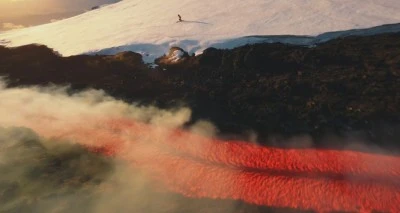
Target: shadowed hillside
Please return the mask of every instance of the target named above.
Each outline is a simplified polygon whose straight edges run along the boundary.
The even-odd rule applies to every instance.
[[[217,125],[223,135],[228,137],[232,133],[241,135],[250,130],[256,131],[262,140],[276,134],[285,136],[309,133],[317,138],[328,133],[342,134],[352,132],[363,138],[384,142],[381,146],[400,147],[395,141],[399,136],[400,95],[400,33],[360,37],[351,37],[336,39],[312,48],[308,47],[279,44],[262,44],[248,45],[230,50],[207,49],[202,55],[192,57],[188,56],[176,64],[161,64],[155,69],[149,68],[143,63],[140,54],[126,52],[111,56],[82,56],[61,57],[45,46],[29,45],[11,49],[0,47],[0,75],[5,76],[10,87],[29,85],[43,85],[54,84],[69,85],[76,90],[87,88],[103,89],[115,97],[144,104],[155,104],[161,107],[171,107],[179,105],[186,105],[193,109],[193,122],[197,119],[208,119]]]
[[[179,106],[189,106],[193,111],[192,123],[199,119],[208,119],[219,128],[221,138],[245,137],[252,131],[258,133],[260,142],[274,135],[290,136],[310,133],[316,140],[316,146],[343,148],[347,140],[335,140],[338,144],[317,143],[325,136],[331,134],[364,138],[376,145],[398,154],[400,146],[397,142],[400,135],[400,90],[400,34],[385,34],[368,37],[350,37],[333,40],[315,47],[292,46],[281,44],[265,44],[249,45],[230,50],[207,49],[203,55],[191,56],[184,54],[178,62],[173,64],[163,64],[166,60],[158,59],[158,68],[150,68],[144,64],[140,54],[128,52],[110,56],[81,56],[62,57],[45,46],[31,45],[14,48],[0,47],[0,75],[4,77],[10,87],[34,85],[68,85],[72,88],[68,92],[78,91],[88,88],[102,89],[113,96],[127,101],[167,108]],[[208,199],[192,199],[164,191],[158,187],[139,178],[140,173],[115,159],[94,154],[79,146],[68,143],[57,143],[60,139],[45,140],[31,130],[20,128],[0,128],[0,172],[5,175],[0,176],[0,212],[47,212],[51,211],[66,212],[147,212],[156,213],[179,212],[232,212],[236,213],[249,212],[253,213],[272,212],[300,212],[295,209],[280,209],[251,205],[240,201]],[[273,145],[286,147],[294,144],[286,144],[278,137]]]

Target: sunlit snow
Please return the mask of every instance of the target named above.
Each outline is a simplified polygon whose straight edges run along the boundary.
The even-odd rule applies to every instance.
[[[317,41],[325,40],[342,35],[343,33],[331,33],[322,35],[316,38],[309,36],[316,36],[326,32],[341,31],[368,28],[386,24],[400,23],[400,5],[399,0],[256,0],[146,0],[123,0],[123,1],[94,10],[75,17],[44,25],[7,32],[0,34],[0,41],[10,46],[17,46],[32,43],[45,44],[66,56],[87,53],[113,54],[117,52],[129,50],[137,52],[143,55],[145,60],[149,62],[166,53],[173,46],[178,46],[190,53],[198,53],[208,47],[231,48],[249,43],[262,42],[279,42],[308,44]],[[400,31],[400,25],[392,25],[366,31],[368,33],[392,31]],[[179,13],[182,17],[183,22],[177,22]],[[347,33],[361,33],[357,31],[351,31]]]

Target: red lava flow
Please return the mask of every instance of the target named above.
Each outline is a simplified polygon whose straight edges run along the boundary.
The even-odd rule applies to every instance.
[[[100,122],[95,120],[86,127],[75,127],[67,128],[61,133],[52,133],[44,131],[44,127],[35,129],[48,136],[74,140],[88,147],[91,151],[121,158],[132,163],[134,167],[142,170],[153,180],[163,184],[169,190],[194,198],[237,199],[253,204],[277,207],[286,207],[323,212],[337,211],[360,212],[400,212],[400,157],[371,154],[345,150],[289,149],[282,149],[260,146],[239,141],[222,141],[215,139],[211,139],[180,130],[170,130],[125,119],[111,119]]]

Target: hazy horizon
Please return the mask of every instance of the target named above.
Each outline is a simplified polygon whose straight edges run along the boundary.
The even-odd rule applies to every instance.
[[[0,31],[4,31],[31,26],[47,23],[55,20],[67,18],[81,13],[92,8],[92,7],[104,4],[117,2],[120,0],[0,0]]]

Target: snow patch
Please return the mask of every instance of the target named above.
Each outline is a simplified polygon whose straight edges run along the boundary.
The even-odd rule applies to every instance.
[[[144,62],[150,62],[168,52],[171,47],[178,46],[191,53],[200,53],[208,47],[225,48],[232,48],[250,43],[271,42],[279,42],[295,44],[313,44],[341,36],[360,34],[360,35],[400,31],[399,25],[387,25],[383,28],[371,28],[381,25],[400,23],[400,5],[398,0],[354,0],[350,1],[336,0],[253,0],[249,1],[235,0],[171,0],[167,1],[161,0],[144,1],[140,0],[125,0],[114,4],[105,6],[74,17],[43,25],[7,32],[0,33],[0,40],[9,41],[6,46],[18,46],[33,43],[37,43],[47,45],[65,56],[81,54],[113,54],[123,51],[133,51],[142,54]],[[181,14],[184,21],[177,23],[177,14]],[[366,31],[359,29],[370,28]]]
[[[183,57],[184,53],[183,51],[179,50],[174,50],[171,55],[170,60],[171,62],[175,62],[175,63],[177,62]]]

